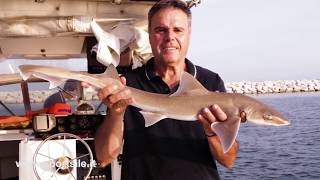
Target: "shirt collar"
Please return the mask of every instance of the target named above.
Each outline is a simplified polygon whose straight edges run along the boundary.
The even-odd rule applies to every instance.
[[[152,58],[148,61],[147,62],[145,66],[145,74],[148,80],[150,80],[156,77],[157,77],[157,76],[154,70],[154,58]],[[196,78],[197,72],[196,66],[189,60],[186,57],[185,61],[187,69],[187,72],[191,74],[195,78]]]

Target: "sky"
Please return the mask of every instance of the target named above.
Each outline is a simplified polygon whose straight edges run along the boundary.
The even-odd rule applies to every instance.
[[[244,81],[248,80],[252,81],[273,80],[310,79],[320,79],[320,13],[319,9],[320,5],[320,0],[202,0],[200,5],[192,9],[193,15],[192,39],[188,57],[195,63],[216,72],[220,74],[225,81]]]
[[[202,0],[200,4],[196,7],[192,8],[193,15],[191,44],[189,49],[188,58],[196,64],[200,65],[220,74],[225,82],[250,81],[281,80],[285,80],[320,79],[320,13],[319,9],[320,5],[320,0]],[[6,63],[1,63],[0,67],[0,71],[8,70]],[[86,63],[79,63],[81,69],[86,68]]]

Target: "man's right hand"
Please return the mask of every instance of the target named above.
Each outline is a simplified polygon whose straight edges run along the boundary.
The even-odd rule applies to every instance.
[[[128,106],[134,102],[133,98],[131,97],[131,93],[130,89],[121,87],[119,87],[116,85],[110,85],[112,86],[107,86],[104,88],[99,90],[98,93],[99,100],[100,100],[107,106],[110,113],[120,114],[123,115],[127,107]],[[126,84],[126,80],[124,77],[120,77],[121,82],[124,86]]]
[[[117,158],[121,150],[123,142],[124,113],[128,105],[133,104],[133,98],[131,97],[131,93],[130,89],[125,86],[120,85],[113,85],[107,86],[103,88],[98,91],[98,96],[102,103],[104,103],[108,107],[107,114],[105,117],[105,119],[98,129],[95,135],[95,148],[97,160],[100,162],[102,167],[103,167],[109,164],[115,159]],[[125,85],[126,81],[124,77],[120,78],[122,84]],[[82,86],[88,86],[88,84],[82,83]]]

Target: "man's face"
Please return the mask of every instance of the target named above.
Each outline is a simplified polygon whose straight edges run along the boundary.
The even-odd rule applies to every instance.
[[[149,31],[149,37],[152,50],[154,56],[156,61],[161,61],[166,64],[176,63],[185,59],[189,45],[190,37],[190,31],[191,31],[187,15],[182,11],[178,9],[172,8],[166,8],[161,10],[154,15],[151,20]]]

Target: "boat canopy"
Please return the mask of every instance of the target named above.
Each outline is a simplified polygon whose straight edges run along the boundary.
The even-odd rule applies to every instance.
[[[149,9],[155,1],[110,0],[37,0],[33,1],[27,0],[6,0],[0,2],[0,59],[53,59],[82,58],[86,58],[86,49],[88,38],[93,36],[92,27],[92,21],[106,33],[116,34],[117,41],[121,41],[121,47],[118,51],[130,46],[139,56],[143,57],[145,56],[142,52],[147,54],[151,52],[148,46],[147,21],[147,13]]]
[[[9,59],[53,59],[82,58],[86,57],[88,41],[93,40],[87,37],[97,36],[92,27],[92,22],[95,22],[97,29],[101,28],[105,33],[104,37],[109,37],[103,43],[99,42],[100,46],[107,44],[111,50],[109,57],[116,58],[124,50],[129,47],[133,52],[133,56],[142,62],[151,57],[151,49],[148,41],[147,26],[147,15],[149,8],[158,0],[33,0],[4,0],[0,2],[0,60]],[[200,0],[181,0],[191,7],[200,3]],[[120,44],[115,47],[110,47],[110,42],[114,44]],[[114,34],[115,37],[110,39]],[[97,58],[99,59],[99,53]]]

